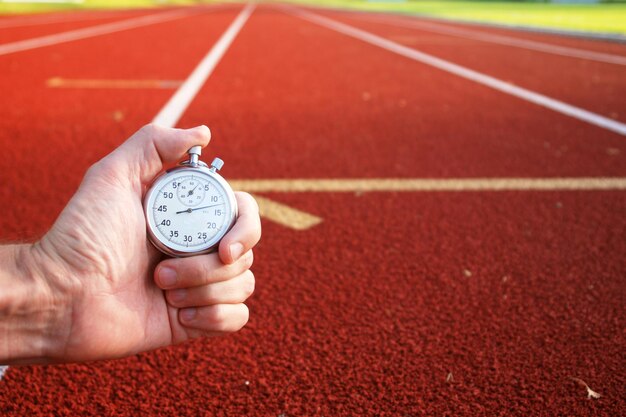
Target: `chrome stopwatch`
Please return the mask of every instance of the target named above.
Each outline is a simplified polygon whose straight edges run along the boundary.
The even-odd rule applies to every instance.
[[[234,192],[224,178],[216,172],[223,167],[223,161],[216,157],[210,166],[199,160],[201,153],[201,146],[195,146],[188,150],[189,159],[157,177],[145,194],[144,205],[148,236],[153,245],[166,254],[178,257],[190,256],[215,251],[222,238],[233,225],[237,216],[237,206]]]

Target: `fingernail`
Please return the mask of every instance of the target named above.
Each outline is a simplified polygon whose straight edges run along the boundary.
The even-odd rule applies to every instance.
[[[187,291],[184,289],[180,289],[178,290],[170,291],[170,293],[169,297],[172,302],[181,302],[185,300]]]
[[[171,287],[175,285],[177,281],[177,275],[175,270],[171,268],[167,267],[162,267],[159,271],[159,281],[163,287]]]
[[[197,309],[195,308],[188,308],[186,309],[182,309],[180,312],[181,320],[185,322],[189,322],[193,320],[196,317],[197,313]]]
[[[240,258],[243,253],[244,249],[244,247],[241,243],[236,243],[230,244],[229,249],[231,257],[232,260],[235,261]]]

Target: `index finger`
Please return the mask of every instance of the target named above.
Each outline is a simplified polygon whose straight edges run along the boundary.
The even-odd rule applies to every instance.
[[[256,245],[260,239],[261,235],[261,225],[258,205],[255,200],[250,194],[243,192],[235,192],[238,208],[238,216],[233,227],[224,237],[221,241],[219,247],[219,256],[223,263],[230,264],[234,262],[245,253]]]

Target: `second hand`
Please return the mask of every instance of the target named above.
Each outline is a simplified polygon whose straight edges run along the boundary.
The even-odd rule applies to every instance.
[[[206,206],[195,208],[194,209],[190,208],[189,208],[185,210],[176,212],[176,214],[187,213],[191,213],[194,211],[209,208],[219,206],[224,204],[225,203],[220,203],[218,204],[217,204]]]

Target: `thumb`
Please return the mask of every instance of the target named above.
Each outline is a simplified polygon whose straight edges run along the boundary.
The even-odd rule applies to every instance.
[[[108,156],[105,159],[114,166],[118,173],[124,172],[131,178],[139,178],[143,185],[149,182],[163,169],[163,164],[177,161],[193,146],[199,145],[205,147],[210,141],[211,133],[208,127],[203,125],[190,129],[181,129],[164,127],[149,123],[138,131]]]

